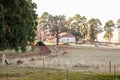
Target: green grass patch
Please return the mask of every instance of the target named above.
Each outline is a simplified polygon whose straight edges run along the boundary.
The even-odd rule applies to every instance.
[[[114,76],[113,74],[106,74],[90,73],[76,72],[70,71],[66,72],[68,71],[58,70],[46,69],[44,70],[40,68],[34,68],[28,67],[24,68],[15,66],[0,66],[0,80],[120,80],[120,76],[118,75]]]

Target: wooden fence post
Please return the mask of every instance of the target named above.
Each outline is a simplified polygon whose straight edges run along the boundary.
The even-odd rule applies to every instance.
[[[2,65],[5,65],[6,64],[5,60],[6,58],[6,54],[4,52],[2,55]]]
[[[44,58],[44,53],[43,55],[43,80],[45,79],[45,70],[44,72],[45,67]]]
[[[109,71],[111,74],[111,61],[109,61]]]
[[[6,75],[6,80],[8,80],[8,72]]]
[[[116,65],[114,65],[114,78],[116,78]]]

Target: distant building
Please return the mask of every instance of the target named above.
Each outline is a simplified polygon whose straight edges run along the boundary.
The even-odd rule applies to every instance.
[[[59,43],[75,43],[76,42],[76,38],[70,33],[65,32],[61,33],[59,35]],[[56,40],[57,40],[55,36],[49,36],[51,35],[47,36],[44,36],[45,40],[44,38],[44,41],[51,42],[56,42]]]
[[[74,37],[71,33],[63,32],[64,33],[60,33],[59,36],[59,42],[68,43],[75,43],[76,41],[75,35]]]

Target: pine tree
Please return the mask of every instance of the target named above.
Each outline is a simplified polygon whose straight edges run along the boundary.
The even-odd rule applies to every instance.
[[[28,43],[33,43],[34,41],[35,36],[36,36],[35,34],[37,22],[36,23],[37,16],[35,12],[34,8],[36,8],[36,4],[32,3],[28,0],[1,0],[0,5],[0,50],[9,49],[7,48],[12,49],[16,49],[14,50],[18,51],[20,47],[23,52],[26,50],[26,47]]]

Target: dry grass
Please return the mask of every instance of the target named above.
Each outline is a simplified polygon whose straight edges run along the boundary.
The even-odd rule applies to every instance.
[[[59,51],[53,48],[56,46],[49,46],[50,49],[52,49],[52,51],[51,55],[48,55],[43,59],[43,56],[35,56],[27,58],[19,58],[11,60],[11,62],[14,64],[6,66],[0,65],[0,80],[67,80],[67,78],[70,80],[115,80],[120,80],[119,74],[120,64],[120,50],[117,48],[96,47],[92,46],[60,46],[66,53],[67,54],[62,54],[56,51]],[[111,64],[112,69],[112,73],[108,73],[110,74],[106,73],[109,72],[109,61],[111,61],[112,65]],[[19,65],[15,65],[17,60],[21,60],[25,62],[24,63]],[[116,71],[114,74],[114,65],[116,65]],[[34,60],[32,61],[30,60],[34,58]],[[44,60],[44,68],[43,66],[43,62]],[[37,52],[32,51],[35,53]],[[68,73],[67,71],[68,68]],[[81,71],[83,72],[78,72]],[[102,71],[102,75],[101,73]],[[106,74],[103,74],[104,73]]]
[[[45,68],[58,69],[62,69],[64,70],[69,67],[69,69],[73,71],[73,70],[77,71],[90,72],[109,72],[109,62],[113,63],[111,64],[112,72],[114,72],[114,64],[116,67],[116,71],[119,72],[120,70],[120,49],[116,48],[108,47],[102,47],[86,46],[60,46],[60,48],[64,48],[63,49],[66,53],[67,54],[62,54],[56,51],[59,51],[55,49],[55,46],[49,46],[49,47],[52,51],[51,55],[44,56],[44,59],[43,59],[43,56],[36,56],[28,58],[18,58],[11,61],[15,65],[17,60],[22,60],[24,63],[19,66],[27,67],[25,66],[30,67],[41,67],[42,69],[43,65],[43,60],[44,60],[44,66]],[[31,59],[34,59],[32,62]]]
[[[111,74],[102,74],[90,73],[86,73],[76,72],[70,71],[64,70],[66,71],[58,70],[52,70],[48,69],[36,68],[26,67],[26,68],[15,66],[0,66],[0,80],[120,80],[120,76],[119,75],[115,75],[115,76]]]

